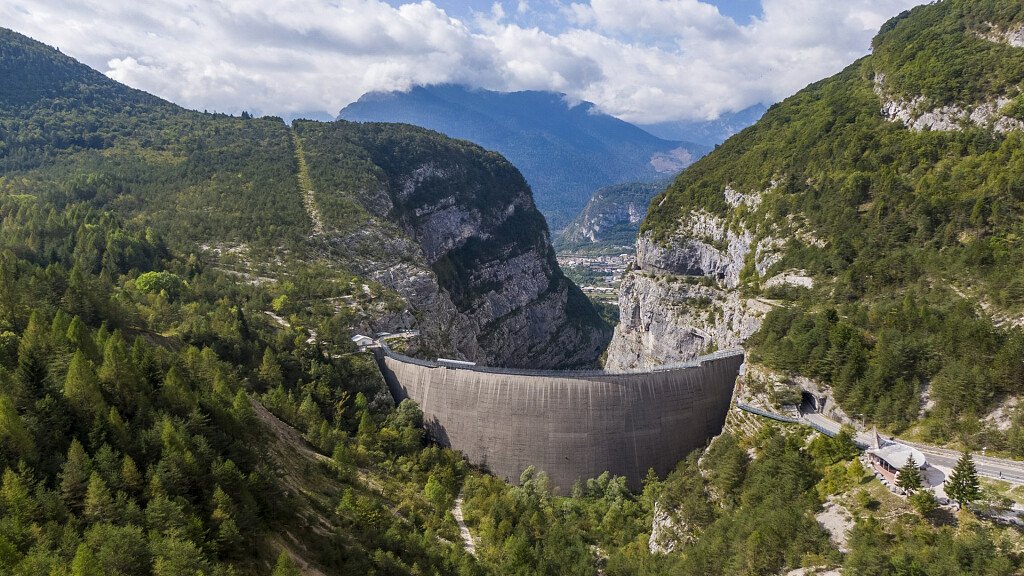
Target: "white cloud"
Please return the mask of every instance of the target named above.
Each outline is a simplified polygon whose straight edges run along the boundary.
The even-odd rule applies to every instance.
[[[598,0],[559,4],[558,22],[542,29],[522,24],[534,8],[525,0],[493,3],[491,11],[464,22],[427,0],[395,7],[378,0],[212,0],[198,4],[189,0],[14,0],[0,5],[0,22],[77,57],[115,79],[192,108],[236,112],[246,109],[272,114],[322,111],[332,114],[367,91],[399,89],[422,83],[455,82],[499,90],[544,89],[566,92],[570,98],[591,100],[605,111],[636,122],[709,117],[761,101],[770,103],[838,70],[867,51],[871,37],[886,19],[922,0],[762,0],[763,14],[740,26],[709,3],[696,0]]]

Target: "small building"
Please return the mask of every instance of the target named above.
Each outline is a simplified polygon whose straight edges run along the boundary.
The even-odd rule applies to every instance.
[[[895,441],[882,439],[875,430],[873,437],[872,445],[866,452],[874,470],[880,475],[891,485],[895,485],[899,470],[903,468],[911,457],[920,469],[925,469],[928,465],[925,455],[915,448]]]
[[[355,343],[358,347],[366,347],[374,344],[374,339],[365,335],[357,334],[351,338],[351,341]]]

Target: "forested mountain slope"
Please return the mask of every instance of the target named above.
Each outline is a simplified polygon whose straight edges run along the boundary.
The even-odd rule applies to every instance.
[[[887,23],[873,42],[873,54],[771,108],[757,124],[737,135],[683,173],[669,189],[653,201],[638,242],[637,267],[626,280],[621,301],[622,319],[609,353],[609,364],[620,367],[675,361],[714,348],[746,342],[753,360],[784,374],[806,376],[824,383],[848,414],[864,414],[867,421],[902,431],[923,417],[919,433],[935,442],[963,437],[970,444],[1024,454],[1024,428],[1016,415],[991,426],[981,420],[1003,400],[1024,394],[1024,274],[1024,114],[1024,49],[1019,40],[1024,18],[1022,4],[1003,0],[943,0],[905,13]]]
[[[563,276],[554,259],[546,227],[520,174],[505,159],[477,147],[409,126],[302,122],[292,130],[277,118],[240,118],[189,111],[112,81],[52,49],[5,29],[0,36],[0,193],[32,194],[59,208],[78,203],[117,212],[137,225],[151,227],[173,246],[255,282],[283,280],[296,261],[321,266],[324,283],[311,293],[297,293],[294,281],[278,281],[279,311],[285,315],[313,300],[333,298],[340,324],[370,331],[416,328],[424,334],[417,345],[424,355],[456,355],[491,364],[557,366],[591,364],[600,353],[610,333],[583,294]],[[363,297],[342,299],[346,284],[367,284]]]
[[[355,121],[400,122],[426,127],[456,138],[466,139],[505,155],[521,171],[533,189],[537,205],[554,230],[559,230],[582,210],[594,190],[609,185],[642,180],[653,180],[676,173],[708,150],[709,146],[661,139],[617,118],[597,113],[591,103],[569,103],[564,95],[550,92],[529,91],[505,93],[453,85],[416,86],[406,92],[380,92],[367,94],[341,111],[338,118]]]
[[[556,238],[555,243],[560,251],[581,249],[588,250],[621,250],[630,249],[635,243],[640,226],[652,198],[665,189],[671,180],[648,183],[642,182],[620,184],[606,187],[596,190],[584,210],[566,226]]]
[[[78,205],[61,210],[29,196],[0,196],[0,439],[0,573],[15,575],[191,575],[268,574],[285,550],[283,564],[336,573],[408,573],[413,565],[449,573],[469,559],[437,539],[420,539],[425,530],[452,534],[455,526],[421,494],[429,474],[438,474],[440,493],[451,493],[466,468],[455,454],[422,447],[417,411],[413,405],[394,410],[372,358],[349,353],[348,341],[308,340],[308,329],[324,311],[305,310],[292,316],[292,327],[282,328],[266,314],[274,294],[260,286],[239,281],[190,257],[175,256],[154,233],[126,223],[115,215]],[[295,434],[250,399],[256,398],[306,433],[308,441],[281,439]]]

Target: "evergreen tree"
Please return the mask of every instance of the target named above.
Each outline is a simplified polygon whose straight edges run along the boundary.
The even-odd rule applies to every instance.
[[[922,488],[923,484],[922,479],[918,465],[911,454],[905,464],[899,471],[896,481],[896,485],[904,490],[909,494],[913,494],[916,491]]]
[[[287,553],[282,551],[277,560],[275,568],[271,576],[301,576],[301,572]]]
[[[131,440],[128,425],[121,416],[117,409],[112,406],[107,413],[106,422],[106,426],[110,434],[111,440],[119,447],[124,448],[128,446]]]
[[[31,494],[32,488],[31,480],[24,474],[15,473],[12,469],[8,468],[4,471],[0,485],[0,517],[15,519],[24,525],[29,525],[38,510],[38,504]]]
[[[84,422],[90,422],[94,413],[106,414],[107,409],[101,389],[100,381],[92,364],[80,349],[73,354],[65,379],[63,391],[65,397],[75,411]]]
[[[125,410],[130,415],[142,407],[145,396],[139,388],[141,377],[132,361],[125,341],[120,332],[114,332],[107,340],[104,347],[103,362],[99,371],[99,377],[120,408]]]
[[[910,502],[919,515],[926,517],[930,516],[938,507],[938,503],[932,493],[926,490],[922,490],[911,495]]]
[[[91,522],[109,522],[113,520],[115,516],[115,509],[113,497],[105,482],[98,473],[94,471],[90,477],[86,492],[84,503],[84,517]]]
[[[204,575],[209,573],[209,563],[204,554],[193,541],[170,537],[160,540],[154,548],[158,551],[153,569],[153,576],[181,576]]]
[[[172,366],[165,376],[161,390],[161,395],[166,403],[183,414],[187,414],[199,406],[191,391],[187,383],[180,373],[177,368]]]
[[[370,437],[374,435],[376,431],[376,427],[372,418],[368,410],[363,410],[360,419],[359,425],[357,430],[357,434],[361,442],[369,442]]]
[[[261,382],[268,388],[273,388],[283,383],[283,377],[281,368],[272,350],[268,346],[264,351],[263,357],[258,372],[258,376]]]
[[[135,495],[139,494],[143,486],[144,480],[134,460],[128,455],[123,456],[120,474],[120,479],[123,486],[130,494]]]
[[[978,499],[981,494],[976,467],[970,453],[965,451],[956,464],[945,485],[945,490],[947,495],[962,506]]]
[[[19,458],[34,459],[36,451],[34,439],[18,413],[14,399],[0,391],[0,465],[15,466]],[[8,455],[12,456],[9,461],[5,461]]]
[[[16,375],[26,396],[22,401],[27,402],[31,399],[39,398],[43,395],[49,375],[47,361],[49,349],[49,338],[48,331],[41,313],[37,310],[32,313],[28,325],[19,342]]]
[[[217,530],[216,538],[219,550],[222,556],[230,558],[239,556],[244,542],[244,538],[235,521],[233,518],[226,518],[220,525]]]
[[[95,341],[84,322],[78,316],[74,316],[71,321],[67,330],[66,337],[72,349],[76,349],[82,351],[89,360],[99,361],[99,356]]]
[[[63,466],[60,476],[60,492],[66,504],[74,511],[82,511],[92,470],[91,461],[80,442],[74,438],[69,449],[66,461]]]
[[[90,548],[84,544],[80,544],[77,549],[71,567],[71,576],[104,576],[104,572],[98,562]]]

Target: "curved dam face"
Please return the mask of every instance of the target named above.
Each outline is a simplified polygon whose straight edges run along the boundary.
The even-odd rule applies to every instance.
[[[631,489],[639,489],[650,467],[662,478],[692,451],[703,446],[722,429],[743,358],[743,351],[722,352],[701,358],[692,363],[645,372],[624,373],[508,370],[477,367],[457,367],[409,358],[383,348],[377,351],[377,359],[396,403],[409,397],[421,406],[428,435],[434,442],[463,452],[470,462],[516,484],[522,471],[532,465],[548,474],[553,488],[564,493],[577,481],[595,477],[606,471],[626,478]]]

